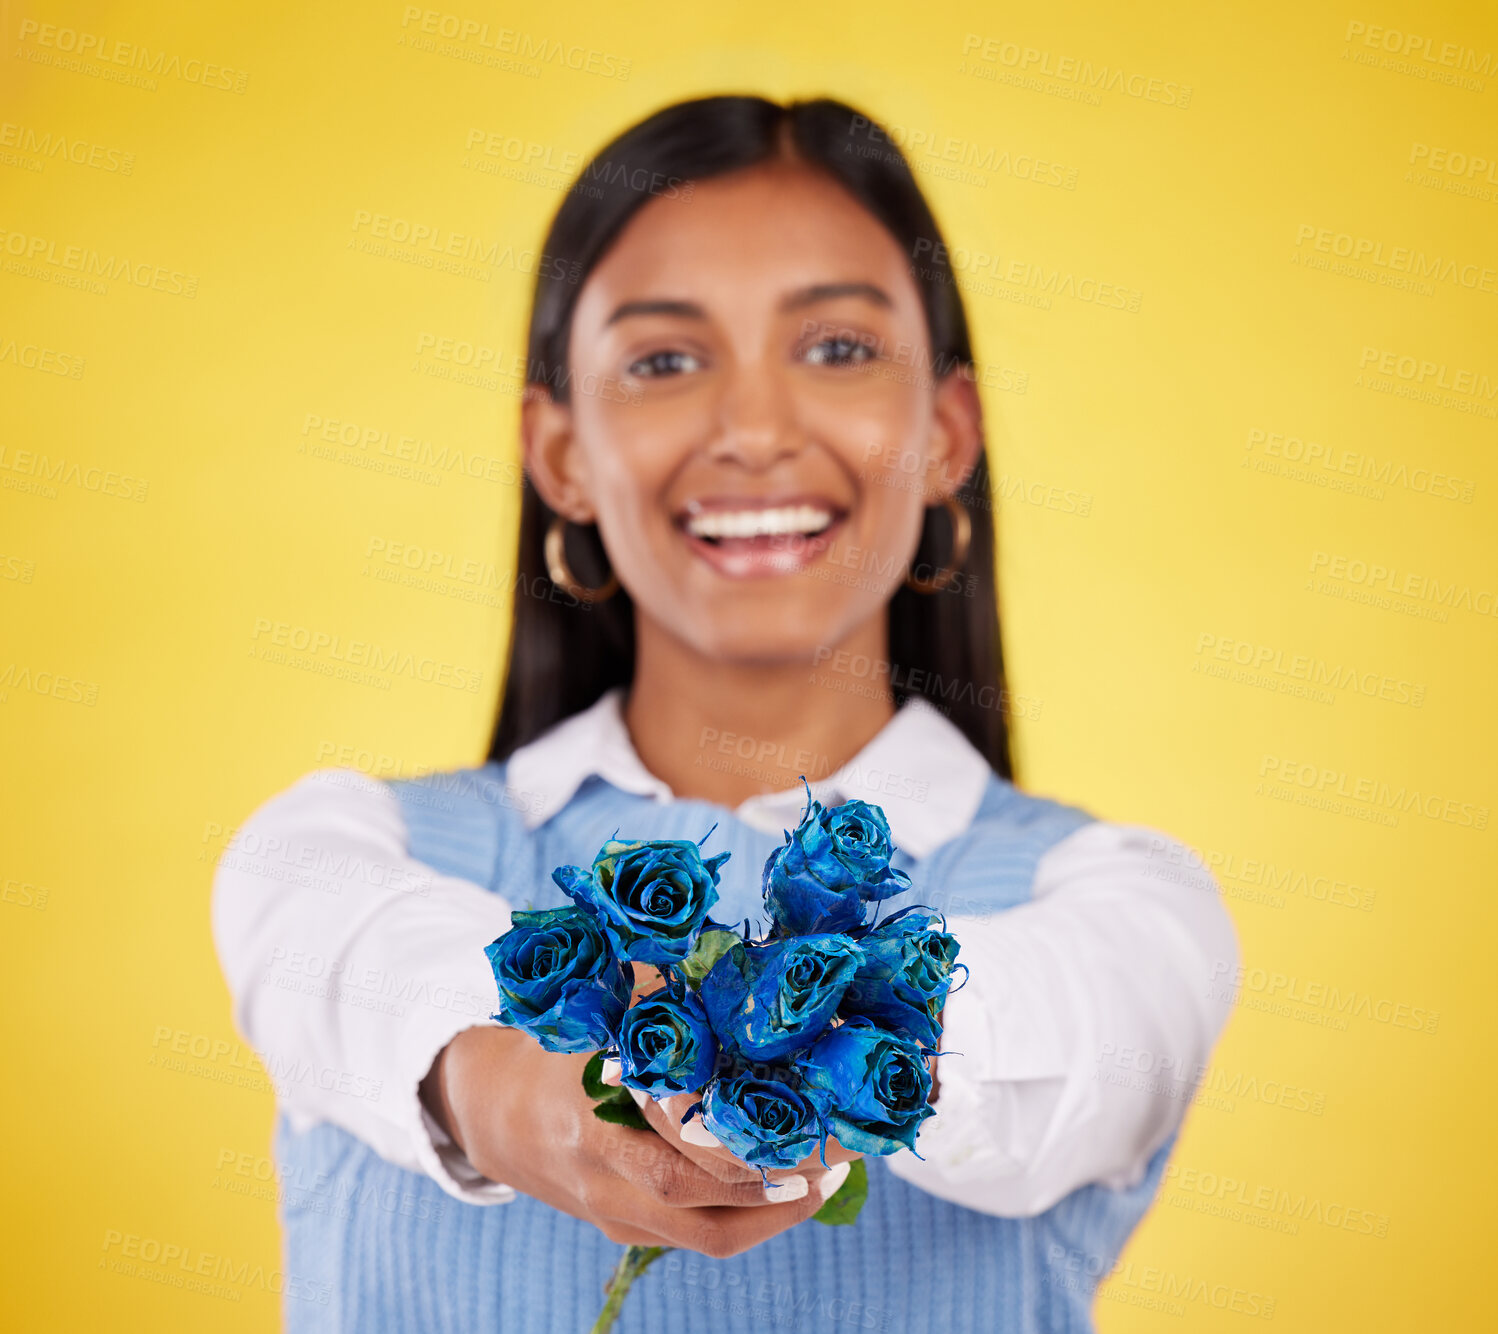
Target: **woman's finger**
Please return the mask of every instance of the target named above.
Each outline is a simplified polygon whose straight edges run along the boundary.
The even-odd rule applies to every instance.
[[[842,1163],[848,1163],[864,1155],[846,1148],[833,1138],[829,1137],[826,1144],[826,1161],[829,1168]],[[815,1150],[798,1164],[794,1170],[801,1171],[812,1169],[822,1170],[822,1157],[819,1150]]]
[[[609,1239],[619,1245],[638,1246],[656,1246],[671,1248],[676,1244],[670,1239],[645,1230],[639,1227],[615,1221],[611,1221],[600,1228]],[[584,1221],[595,1222],[589,1218]]]
[[[757,1173],[751,1170],[749,1179],[725,1180],[696,1163],[661,1135],[634,1132],[617,1138],[610,1136],[607,1146],[599,1150],[595,1161],[600,1171],[623,1181],[650,1201],[672,1208],[735,1207],[764,1205],[767,1201]]]
[[[655,1104],[668,1122],[677,1127],[673,1138],[681,1142],[682,1151],[710,1171],[715,1170],[715,1164],[725,1164],[741,1170],[747,1167],[732,1151],[723,1146],[705,1125],[700,1114],[683,1124],[680,1119],[701,1098],[696,1092],[669,1097]],[[807,1174],[824,1171],[820,1149],[815,1149],[792,1168],[770,1172],[771,1180],[782,1180],[795,1173]],[[834,1138],[829,1137],[826,1144],[826,1164],[827,1168],[862,1157],[860,1153],[845,1148]],[[643,1106],[651,1101],[637,1094],[635,1101]]]
[[[721,1148],[709,1149],[683,1138],[683,1128],[671,1105],[676,1099],[657,1102],[647,1097],[640,1104],[642,1113],[664,1142],[716,1179],[729,1184],[748,1184],[759,1190],[761,1183],[759,1172]],[[761,1191],[760,1203],[768,1202]],[[701,1118],[694,1118],[692,1124],[696,1125]]]
[[[808,1219],[819,1210],[846,1178],[848,1166],[840,1165],[829,1172],[819,1172],[805,1196],[793,1202],[767,1205],[752,1209],[714,1207],[672,1210],[646,1204],[635,1224],[671,1237],[671,1244],[716,1258],[725,1258],[739,1254]]]

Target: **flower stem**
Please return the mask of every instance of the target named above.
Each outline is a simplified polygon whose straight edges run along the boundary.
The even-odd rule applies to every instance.
[[[592,1334],[609,1334],[621,1312],[624,1301],[634,1281],[655,1260],[671,1247],[630,1245],[626,1248],[611,1277],[605,1285],[606,1301],[592,1329]]]

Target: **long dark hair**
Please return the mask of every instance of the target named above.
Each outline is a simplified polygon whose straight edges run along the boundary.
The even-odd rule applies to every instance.
[[[527,382],[568,401],[567,348],[572,314],[583,283],[635,212],[655,196],[777,157],[788,138],[798,156],[828,173],[866,207],[902,247],[923,300],[936,375],[973,364],[969,332],[957,284],[940,231],[906,161],[877,122],[839,101],[819,99],[780,104],[754,96],[717,96],[670,105],[629,129],[588,163],[556,212],[539,265],[529,332]],[[902,584],[889,603],[890,679],[897,706],[918,693],[944,712],[1002,777],[1012,777],[994,569],[994,537],[988,467],[983,454],[956,496],[971,514],[971,543],[962,573],[947,590],[926,595]],[[635,655],[634,612],[626,590],[586,607],[548,581],[544,536],[554,515],[526,475],[523,479],[516,584],[506,682],[489,758],[501,760],[557,722],[592,705],[607,689],[632,681]],[[596,587],[609,573],[595,527],[571,532],[567,561],[579,581]],[[939,553],[921,566],[936,568],[951,545],[944,511],[928,514],[918,550]]]

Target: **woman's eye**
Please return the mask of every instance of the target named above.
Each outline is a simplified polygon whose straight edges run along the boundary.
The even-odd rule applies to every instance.
[[[651,353],[630,363],[627,373],[638,378],[651,378],[686,373],[700,369],[701,364],[698,358],[687,352],[672,350],[664,350]]]
[[[821,340],[807,350],[806,359],[810,364],[838,366],[849,365],[864,361],[873,355],[873,349],[862,340],[846,335],[838,335]]]

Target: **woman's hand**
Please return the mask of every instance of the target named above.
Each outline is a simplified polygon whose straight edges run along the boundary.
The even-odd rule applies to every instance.
[[[688,1109],[701,1098],[700,1091],[677,1095],[658,1101],[631,1089],[632,1096],[645,1118],[660,1136],[707,1171],[716,1172],[728,1168],[747,1173],[759,1181],[758,1170],[749,1167],[723,1145],[704,1127],[700,1115],[685,1127],[681,1122]],[[827,1176],[819,1152],[812,1153],[791,1169],[771,1170],[766,1174],[775,1185],[770,1193],[777,1203],[801,1198],[815,1182]],[[661,987],[665,981],[654,967],[636,965],[631,1004]],[[826,1145],[827,1170],[860,1156],[829,1138]],[[603,1078],[606,1083],[619,1084],[619,1062],[605,1060]],[[836,1184],[846,1177],[846,1172],[840,1172]]]
[[[681,1118],[701,1097],[700,1091],[672,1096],[658,1102],[636,1092],[634,1098],[646,1119],[662,1138],[708,1172],[731,1168],[742,1169],[759,1181],[757,1170],[748,1167],[713,1136],[703,1123],[700,1114],[684,1126]],[[814,1151],[793,1168],[768,1171],[770,1182],[779,1183],[769,1192],[777,1199],[796,1199],[817,1180],[826,1176],[819,1151]],[[862,1156],[829,1137],[826,1143],[826,1160],[829,1170]],[[617,1063],[605,1062],[605,1082],[617,1083]],[[847,1176],[844,1171],[837,1174],[837,1185]],[[612,1063],[614,1078],[608,1071]]]
[[[632,1096],[644,1116],[661,1137],[706,1170],[715,1173],[731,1168],[737,1180],[744,1172],[759,1182],[758,1169],[751,1168],[725,1147],[704,1127],[700,1115],[684,1126],[681,1121],[690,1107],[701,1099],[700,1091],[677,1095],[658,1101],[631,1089]],[[827,1174],[819,1152],[813,1152],[793,1168],[767,1171],[768,1179],[777,1185],[769,1192],[777,1203],[798,1199]],[[664,980],[654,967],[636,964],[631,1005],[664,985]],[[826,1146],[827,1170],[861,1156],[845,1148],[829,1137]],[[619,1062],[604,1061],[604,1083],[619,1084]],[[846,1177],[846,1171],[838,1174],[837,1185]]]
[[[805,1193],[785,1203],[769,1203],[758,1173],[726,1152],[682,1143],[677,1133],[666,1137],[603,1122],[593,1115],[593,1102],[583,1091],[580,1078],[589,1056],[547,1053],[522,1031],[481,1025],[458,1034],[438,1057],[421,1088],[423,1101],[480,1173],[596,1226],[618,1243],[680,1247],[719,1259],[736,1255],[811,1217],[847,1173],[824,1171],[815,1156],[781,1179],[795,1174],[808,1181]],[[664,1114],[655,1108],[652,1124],[664,1125]]]

